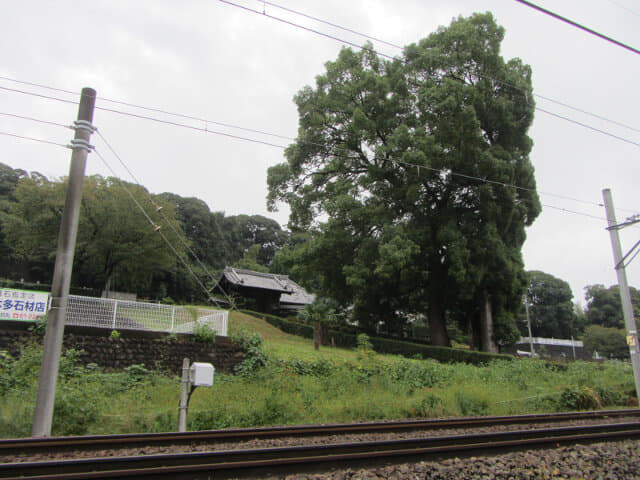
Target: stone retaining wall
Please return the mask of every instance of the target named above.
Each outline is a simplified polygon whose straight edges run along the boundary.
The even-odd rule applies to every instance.
[[[64,337],[64,348],[85,351],[79,357],[80,362],[84,364],[94,363],[106,370],[119,370],[134,364],[144,364],[148,369],[167,370],[179,374],[183,358],[187,357],[192,361],[213,363],[217,371],[231,373],[235,367],[242,362],[244,355],[242,348],[233,343],[228,337],[218,336],[213,344],[197,342],[191,334],[179,334],[170,336],[165,333],[120,330],[120,338],[110,338],[111,330],[97,328],[66,326]],[[5,350],[14,357],[20,356],[20,348],[23,343],[31,340],[42,344],[43,335],[27,330],[32,324],[25,322],[14,322],[2,321],[0,325],[0,350]]]

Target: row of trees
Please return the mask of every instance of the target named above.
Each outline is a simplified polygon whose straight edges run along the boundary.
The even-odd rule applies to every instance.
[[[108,289],[134,292],[143,297],[160,298],[170,297],[177,301],[203,301],[208,297],[180,259],[180,257],[207,287],[214,281],[206,272],[215,277],[223,266],[232,265],[258,270],[268,270],[275,254],[288,240],[289,234],[275,221],[259,215],[226,216],[223,212],[212,212],[204,202],[196,198],[186,198],[170,193],[154,195],[141,186],[95,175],[85,178],[72,284],[101,290]],[[58,230],[63,207],[66,184],[65,180],[49,179],[36,172],[27,172],[0,163],[0,276],[48,283],[52,276]],[[143,207],[149,219],[138,209],[132,197]]]
[[[533,336],[551,338],[562,338],[566,339],[582,335],[587,327],[594,325],[605,328],[624,329],[624,323],[618,285],[608,287],[598,284],[585,287],[586,306],[584,310],[580,305],[573,302],[573,296],[569,284],[563,280],[541,271],[531,271],[527,273],[529,280],[525,300],[528,304],[532,331]],[[640,291],[630,286],[633,309],[636,317],[640,317]],[[527,336],[526,314],[523,307],[518,324],[522,336]]]
[[[528,304],[532,332],[532,336],[552,338],[582,338],[588,352],[597,352],[604,357],[627,358],[629,353],[625,338],[626,334],[618,285],[608,287],[598,284],[585,287],[587,304],[584,309],[578,304],[573,303],[571,290],[568,283],[545,272],[528,271],[529,283],[525,300]],[[640,291],[630,286],[630,291],[635,318],[640,314]],[[523,336],[528,336],[526,314],[523,309],[518,325]]]

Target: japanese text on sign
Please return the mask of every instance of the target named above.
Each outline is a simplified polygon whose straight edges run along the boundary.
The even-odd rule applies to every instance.
[[[9,320],[19,320],[30,321],[37,320],[46,314],[49,300],[49,293],[45,292],[29,291],[10,289],[0,289],[0,319]]]

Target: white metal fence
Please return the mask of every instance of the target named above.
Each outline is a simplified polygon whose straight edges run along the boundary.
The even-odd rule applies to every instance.
[[[228,318],[228,312],[203,308],[175,306],[141,302],[69,295],[65,325],[87,326],[119,330],[123,329],[136,330],[161,331],[183,333],[192,333],[196,324],[206,324],[219,335],[227,336]]]

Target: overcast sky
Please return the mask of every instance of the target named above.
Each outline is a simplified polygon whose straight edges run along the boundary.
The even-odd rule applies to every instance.
[[[255,0],[232,0],[258,14],[214,0],[64,1],[24,1],[7,4],[0,19],[0,76],[75,92],[67,93],[0,79],[0,131],[66,144],[73,133],[61,127],[3,115],[9,113],[68,125],[76,118],[77,105],[7,90],[11,89],[75,101],[83,86],[93,87],[98,94],[97,106],[185,124],[196,129],[181,128],[98,109],[93,122],[135,175],[153,194],[167,191],[204,200],[213,211],[267,215],[286,225],[288,213],[284,207],[277,213],[266,212],[266,169],[284,160],[281,148],[201,131],[216,131],[285,146],[296,136],[298,116],[292,98],[304,85],[313,85],[325,62],[335,59],[343,44],[267,17],[262,12],[362,45],[365,39]],[[402,46],[417,41],[458,15],[490,11],[506,30],[502,53],[505,58],[519,57],[532,67],[536,106],[640,144],[639,100],[640,56],[533,10],[513,0],[451,0],[349,1],[273,0],[278,4]],[[544,210],[528,232],[523,252],[527,270],[542,270],[570,282],[576,300],[584,303],[584,286],[597,283],[612,285],[616,280],[600,190],[611,187],[620,222],[639,210],[637,182],[640,177],[639,146],[588,129],[538,110],[530,134],[535,144],[531,157]],[[634,47],[640,48],[640,3],[636,0],[538,0],[538,4]],[[53,177],[67,176],[70,151],[56,146],[0,135],[0,162]],[[132,180],[96,134],[92,142],[122,179]],[[209,120],[209,123],[134,108],[106,100],[120,101]],[[540,98],[548,97],[634,128],[609,123]],[[623,250],[628,251],[640,236],[637,226],[623,230]],[[90,157],[86,173],[112,174],[94,153]],[[640,287],[640,259],[628,267],[629,284]],[[398,49],[374,41],[375,49],[392,56],[400,53]],[[277,134],[272,136],[220,126],[216,122]]]

